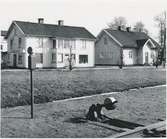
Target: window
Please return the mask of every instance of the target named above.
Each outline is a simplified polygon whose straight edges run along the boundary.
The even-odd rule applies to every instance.
[[[82,40],[82,49],[86,49],[86,40]]]
[[[65,40],[64,42],[64,46],[65,50],[67,47],[68,49],[70,45],[69,40]]]
[[[13,40],[10,40],[10,48],[12,51],[13,47]]]
[[[58,53],[57,60],[60,64],[61,63],[63,62],[63,54],[62,53]]]
[[[88,63],[88,55],[79,55],[79,63],[82,64]]]
[[[36,63],[43,63],[43,54],[41,53],[37,53],[36,56]]]
[[[107,39],[108,38],[104,37],[104,42],[105,46],[107,43]]]
[[[56,40],[53,40],[53,49],[56,49]]]
[[[22,39],[20,37],[18,40],[18,48],[21,48]]]
[[[154,52],[151,52],[151,57],[152,59],[156,56],[154,56]]]
[[[43,63],[43,54],[40,54],[40,63]]]
[[[22,64],[22,57],[23,59],[22,55],[19,55],[18,58],[18,64]]]
[[[75,49],[75,40],[71,40],[70,43],[70,47],[72,47],[72,49]]]
[[[145,52],[145,56],[148,57],[148,52]]]
[[[131,60],[133,55],[132,51],[129,51],[129,57]]]
[[[43,46],[43,39],[41,38],[39,38],[39,48],[42,48]]]
[[[52,63],[56,63],[56,53],[52,53]]]
[[[63,48],[63,40],[58,40],[58,48]]]

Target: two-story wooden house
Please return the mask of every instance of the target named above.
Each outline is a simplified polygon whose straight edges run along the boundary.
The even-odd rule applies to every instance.
[[[32,46],[33,52],[33,63],[34,67],[39,68],[48,68],[53,67],[58,68],[67,66],[69,63],[69,54],[72,58],[72,63],[74,67],[93,67],[95,62],[94,61],[94,48],[95,38],[88,30],[83,27],[64,26],[62,20],[58,20],[58,25],[50,24],[45,24],[43,18],[39,18],[37,23],[26,22],[20,21],[13,21],[7,32],[8,51],[9,57],[9,66],[13,67],[28,68],[28,57],[27,48]]]

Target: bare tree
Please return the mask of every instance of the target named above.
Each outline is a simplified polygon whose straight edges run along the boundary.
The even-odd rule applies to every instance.
[[[159,34],[158,36],[159,42],[161,46],[160,51],[159,49],[159,54],[158,58],[160,62],[160,65],[163,61],[165,64],[166,58],[166,11],[164,11],[164,12],[154,18],[155,21],[157,26],[159,29]]]
[[[121,28],[125,29],[126,28],[127,22],[125,18],[126,17],[119,16],[121,17],[114,17],[113,21],[108,24],[109,28],[116,29],[119,27],[117,26],[121,26]]]
[[[146,29],[144,24],[140,21],[139,21],[135,23],[133,30],[139,32],[146,32],[144,33],[148,34],[148,30]]]

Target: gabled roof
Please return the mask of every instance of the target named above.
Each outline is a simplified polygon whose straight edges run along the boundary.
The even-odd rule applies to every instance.
[[[95,38],[88,30],[83,27],[79,27],[67,26],[62,25],[62,26],[50,24],[44,24],[28,22],[18,21],[14,21],[13,23],[17,25],[22,31],[25,35],[36,36],[51,37],[55,37],[72,38],[76,38],[91,39],[95,39]],[[9,35],[10,30],[9,28],[8,33]]]
[[[131,32],[133,31],[128,32],[126,31],[120,30],[104,29],[112,36],[121,44],[122,44],[123,47],[132,48],[137,48],[144,45],[147,41],[148,40],[150,39],[152,41],[156,48],[160,47],[160,45],[154,40],[146,34],[143,32]]]

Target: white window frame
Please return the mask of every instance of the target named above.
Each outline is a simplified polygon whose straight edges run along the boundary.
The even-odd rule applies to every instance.
[[[23,56],[20,54],[18,57],[18,64],[23,64]],[[21,56],[21,60],[20,58]]]
[[[151,50],[151,55],[150,56],[152,59],[155,58],[154,52],[152,51]]]
[[[22,40],[22,38],[18,38],[18,48],[21,48]]]
[[[11,39],[10,42],[10,48],[12,51],[13,47],[13,39]]]
[[[52,63],[56,63],[56,53],[52,53]]]
[[[64,47],[63,43],[64,45],[64,40],[63,39],[59,39],[58,42],[58,48],[63,48]]]
[[[129,59],[132,59],[133,57],[133,51],[131,49],[129,52]]]
[[[63,63],[63,53],[58,53],[57,55],[57,59],[58,63]]]
[[[107,45],[108,42],[107,37],[104,37],[104,45]]]
[[[66,39],[65,41],[64,39],[64,49],[66,49],[70,48],[70,41]]]
[[[40,53],[40,63],[43,63],[43,53]]]
[[[56,40],[53,40],[52,43],[52,48],[55,49],[56,49]]]
[[[88,64],[88,55],[84,54],[86,55],[82,54],[84,55],[79,55],[79,64]],[[81,62],[80,60],[80,56],[87,56],[87,62]]]
[[[86,40],[82,40],[82,49],[86,49]]]

